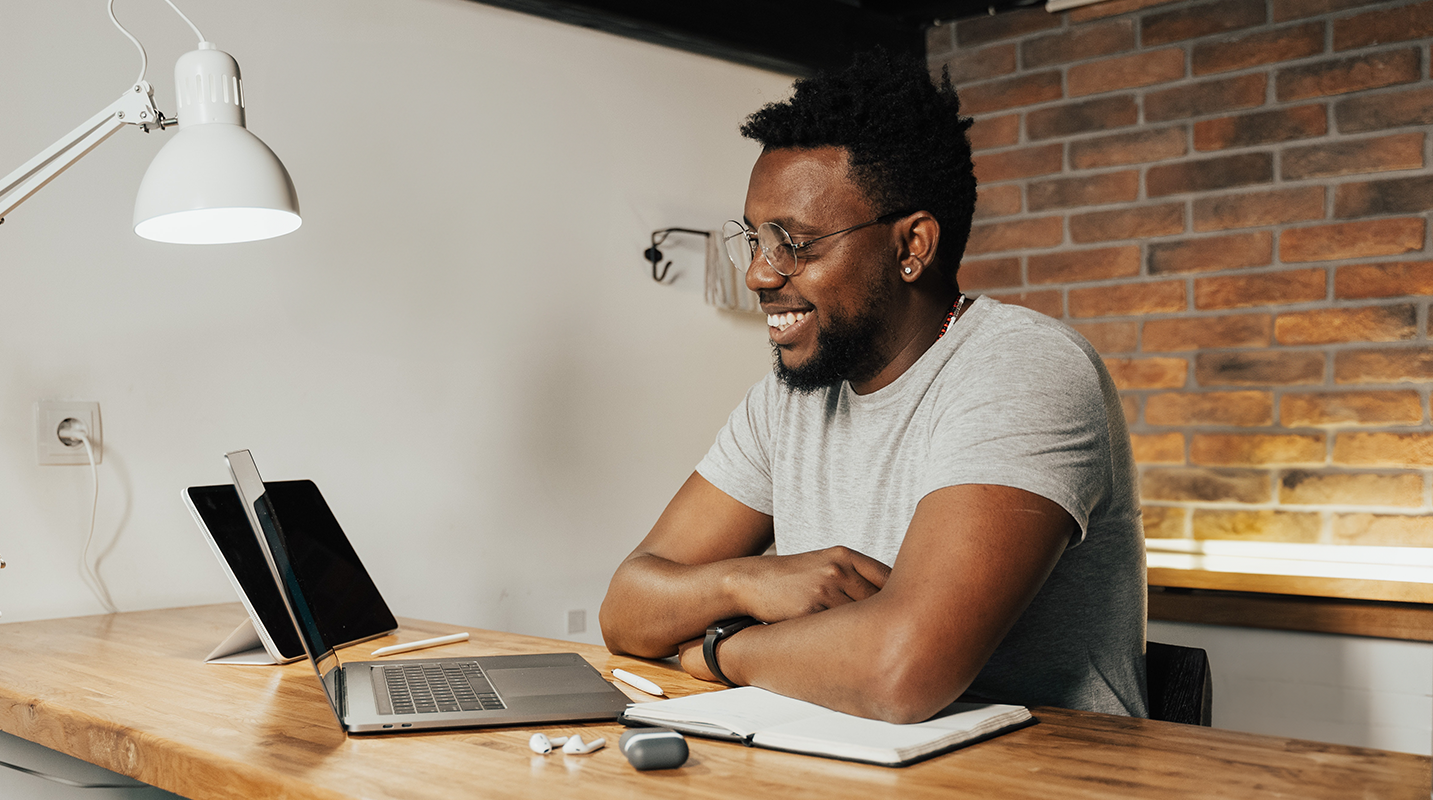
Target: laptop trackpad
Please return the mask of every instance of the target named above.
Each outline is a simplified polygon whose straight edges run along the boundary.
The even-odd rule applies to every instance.
[[[581,694],[604,691],[609,685],[590,665],[512,669],[488,669],[486,674],[496,690],[504,699],[555,694]]]

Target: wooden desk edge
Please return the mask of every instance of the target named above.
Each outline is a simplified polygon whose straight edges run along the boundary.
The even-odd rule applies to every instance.
[[[1413,582],[1347,579],[1310,576],[1298,576],[1219,572],[1205,570],[1150,567],[1147,571],[1147,584],[1152,587],[1169,587],[1277,594],[1357,600],[1433,604],[1433,585]]]
[[[827,796],[855,796],[893,780],[913,797],[946,797],[956,775],[978,797],[982,786],[998,797],[1007,782],[1013,796],[1030,796],[1035,782],[1054,793],[1088,785],[1091,776],[1140,752],[1164,760],[1171,775],[1202,773],[1204,764],[1221,752],[1229,762],[1247,766],[1268,762],[1258,773],[1259,779],[1297,786],[1303,770],[1315,770],[1322,781],[1337,777],[1341,786],[1353,783],[1398,787],[1398,796],[1428,797],[1429,762],[1426,757],[1051,708],[1032,709],[1040,724],[948,756],[896,771],[752,749],[722,742],[691,741],[700,769],[684,770],[665,784],[635,776],[619,757],[591,762],[582,785],[596,798],[615,798],[635,788],[660,792],[659,786],[698,789],[702,781],[723,776],[729,794],[755,796],[758,790],[807,797],[794,787],[813,776],[828,776]],[[0,729],[182,795],[223,798],[283,796],[337,800],[353,789],[329,789],[308,773],[314,756],[300,750],[259,765],[236,758],[253,753],[231,745],[218,754],[161,735],[153,715],[128,725],[91,689],[74,690],[46,675],[36,680],[13,671],[0,687]],[[69,669],[71,652],[56,652],[51,641],[84,649],[111,627],[124,628],[119,638],[147,628],[163,637],[179,626],[188,635],[232,614],[231,606],[134,612],[113,620],[83,618],[39,622],[29,647],[44,674],[44,657]],[[510,649],[561,649],[579,652],[605,674],[618,665],[658,681],[674,696],[713,688],[680,672],[674,664],[614,656],[598,647],[403,619],[405,639],[467,629],[477,642],[494,641]],[[281,698],[279,706],[257,705],[252,713],[260,720],[235,727],[257,744],[272,734],[253,729],[254,724],[288,732],[291,724],[332,731],[305,700],[301,722]],[[445,746],[478,740],[511,758],[521,751],[524,776],[529,755],[513,729],[459,732]],[[567,786],[559,766],[554,781],[520,776],[505,796]],[[308,665],[301,662],[271,672],[281,693]],[[386,637],[354,647],[354,660],[398,637]],[[1054,758],[1038,776],[1029,777],[1029,759]],[[188,663],[192,642],[168,651]],[[769,775],[747,775],[757,764],[774,771]],[[1166,780],[1155,775],[1142,780],[1147,789]],[[451,797],[429,788],[422,797]],[[186,741],[200,743],[191,724]],[[302,746],[304,728],[292,729]],[[373,796],[396,797],[377,788]],[[600,776],[619,785],[592,781]]]
[[[1338,634],[1419,641],[1433,641],[1433,586],[1387,581],[1354,581],[1339,579],[1221,573],[1198,570],[1151,568],[1148,575],[1150,620]]]

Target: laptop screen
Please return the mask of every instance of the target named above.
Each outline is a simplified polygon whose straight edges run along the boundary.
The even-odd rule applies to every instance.
[[[256,536],[265,553],[275,580],[306,652],[319,677],[334,714],[342,723],[342,715],[337,685],[339,662],[334,650],[324,640],[299,575],[294,568],[292,556],[262,479],[248,450],[240,450],[225,455],[237,490]]]

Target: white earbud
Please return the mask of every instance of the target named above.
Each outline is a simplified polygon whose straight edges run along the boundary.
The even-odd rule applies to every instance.
[[[562,746],[569,740],[568,737],[555,737],[551,739],[541,733],[534,733],[529,741],[530,749],[537,754],[550,754],[555,746]]]
[[[568,739],[565,745],[563,745],[563,752],[567,754],[581,754],[590,753],[602,748],[605,744],[605,738],[599,738],[589,743],[584,743],[580,735],[574,735]]]

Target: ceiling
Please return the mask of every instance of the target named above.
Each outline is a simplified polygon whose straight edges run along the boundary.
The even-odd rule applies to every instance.
[[[667,0],[473,0],[486,4],[793,75],[806,75],[820,68],[842,66],[853,53],[880,45],[892,50],[924,54],[926,28],[936,21],[948,21],[1038,4],[1043,0]]]

